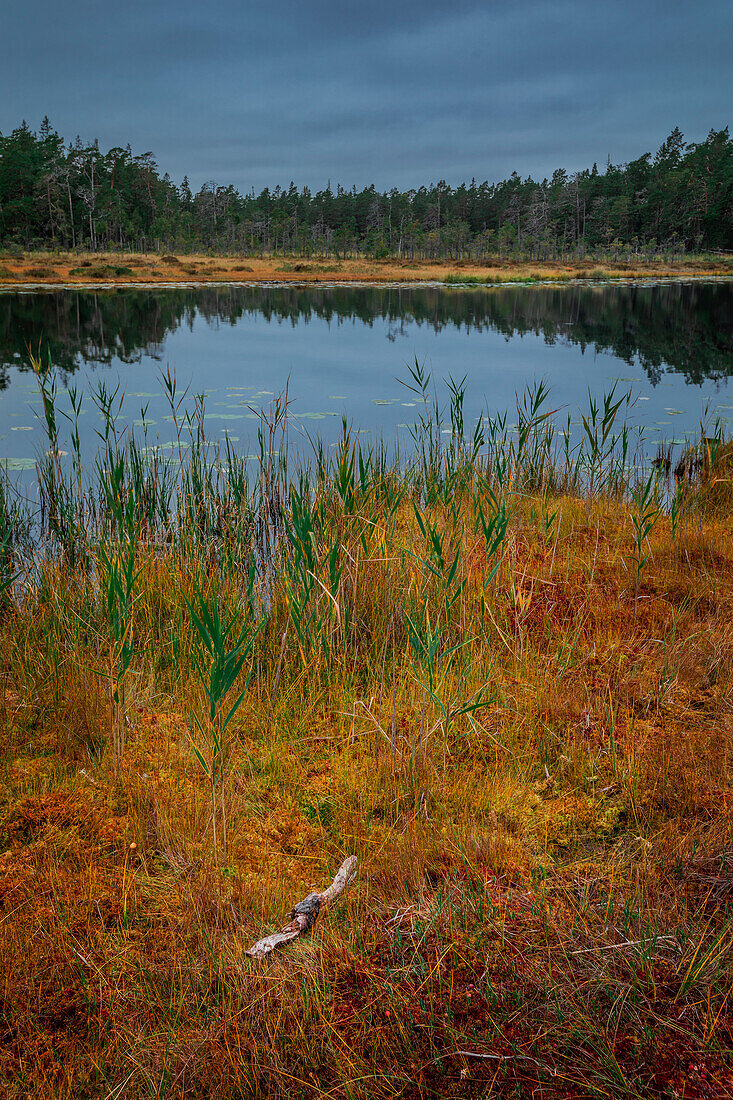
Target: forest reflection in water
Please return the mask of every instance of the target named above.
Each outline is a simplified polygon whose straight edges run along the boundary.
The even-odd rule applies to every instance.
[[[61,371],[71,375],[81,364],[135,363],[143,357],[162,359],[167,338],[181,328],[192,328],[199,318],[212,325],[236,325],[245,318],[260,317],[265,321],[307,324],[315,318],[333,324],[356,322],[369,326],[382,321],[387,338],[394,341],[415,326],[425,326],[437,332],[450,328],[477,333],[491,330],[509,339],[534,333],[549,345],[563,343],[609,353],[629,365],[638,363],[654,386],[667,371],[677,373],[690,383],[727,378],[733,371],[733,283],[668,283],[655,285],[525,286],[483,288],[342,286],[326,287],[266,286],[229,286],[171,289],[116,289],[103,291],[5,292],[0,295],[0,387],[8,386],[12,369],[29,369],[31,355],[40,351]]]

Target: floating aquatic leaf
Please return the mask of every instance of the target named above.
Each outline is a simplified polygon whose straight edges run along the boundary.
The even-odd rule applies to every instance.
[[[35,431],[34,426],[22,425],[24,426],[12,426],[11,429],[13,431]]]
[[[27,471],[36,469],[36,461],[31,458],[17,458],[9,457],[3,459],[0,465],[9,471]]]
[[[191,445],[185,441],[168,441],[163,443],[157,443],[149,446],[142,449],[142,453],[147,454],[153,454],[157,452],[170,452],[179,448],[186,449]]]

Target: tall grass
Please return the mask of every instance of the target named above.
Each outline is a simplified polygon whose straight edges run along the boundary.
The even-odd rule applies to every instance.
[[[182,394],[172,374],[163,377],[176,435],[172,452],[117,429],[121,392],[99,386],[94,399],[103,414],[98,454],[87,464],[78,441],[79,397],[64,409],[52,375],[38,367],[48,439],[38,460],[39,508],[24,507],[6,482],[0,494],[0,707],[4,792],[0,799],[0,940],[2,1031],[0,1078],[6,1095],[199,1096],[674,1095],[724,1095],[732,1066],[730,918],[730,701],[733,684],[730,447],[719,435],[684,455],[676,487],[632,449],[626,398],[613,392],[590,404],[576,435],[540,383],[517,397],[515,412],[466,421],[464,381],[451,379],[440,392],[418,362],[405,380],[419,401],[409,449],[362,442],[346,423],[335,447],[315,441],[308,457],[289,449],[287,394],[261,416],[255,462],[206,437],[203,399]],[[360,856],[360,882],[308,939],[260,968],[243,951],[354,850]]]

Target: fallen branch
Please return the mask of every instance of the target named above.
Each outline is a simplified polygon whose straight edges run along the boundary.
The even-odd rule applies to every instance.
[[[357,857],[352,855],[345,860],[336,875],[331,886],[320,893],[311,893],[291,910],[288,919],[289,923],[278,931],[262,939],[253,945],[246,953],[252,958],[262,958],[277,947],[293,940],[311,929],[320,911],[322,905],[328,905],[343,892],[356,873]]]

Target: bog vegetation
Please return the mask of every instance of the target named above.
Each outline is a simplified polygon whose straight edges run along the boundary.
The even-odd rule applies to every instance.
[[[464,423],[464,384],[449,381],[443,402],[418,364],[406,380],[420,409],[408,452],[364,442],[345,425],[337,447],[314,442],[310,459],[289,453],[286,396],[261,420],[255,461],[205,439],[202,398],[189,403],[170,374],[163,376],[176,434],[167,448],[118,434],[119,393],[100,382],[93,400],[104,416],[98,458],[85,469],[77,429],[82,400],[72,386],[62,400],[51,374],[36,363],[48,436],[37,463],[38,505],[34,512],[6,482],[0,504],[2,783],[0,797],[0,1079],[5,1097],[167,1097],[724,1096],[733,1088],[731,765],[732,603],[731,448],[714,429],[682,453],[642,461],[643,443],[625,421],[629,398],[615,391],[585,404],[578,435],[540,384],[518,397],[516,413]],[[359,856],[358,879],[309,936],[261,962],[244,953],[310,889],[323,887],[349,852]]]
[[[728,129],[711,130],[704,140],[690,144],[676,127],[653,156],[647,151],[627,164],[608,163],[601,172],[597,166],[572,174],[559,167],[548,180],[523,179],[515,172],[508,180],[450,186],[444,181],[406,191],[328,187],[315,193],[294,183],[242,194],[232,186],[209,180],[194,195],[185,176],[179,187],[159,170],[152,152],[134,155],[129,145],[102,152],[97,143],[66,143],[45,118],[38,133],[24,123],[0,139],[0,248],[27,249],[214,251],[227,253],[356,256],[484,261],[493,256],[535,260],[595,256],[603,259],[677,257],[686,252],[733,249],[733,146]],[[97,273],[110,277],[127,273],[125,263],[105,262]]]

